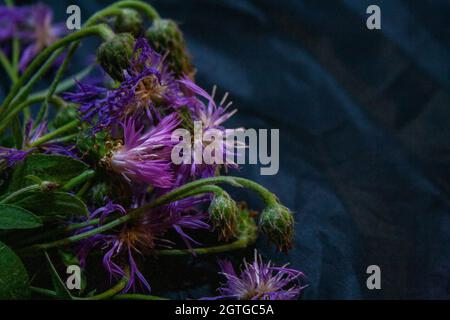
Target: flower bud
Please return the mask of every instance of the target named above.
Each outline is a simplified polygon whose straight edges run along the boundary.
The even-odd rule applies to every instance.
[[[271,241],[275,244],[280,251],[287,252],[292,246],[292,242],[294,230],[294,220],[292,214],[289,209],[277,202],[268,205],[262,212],[260,216],[260,227],[262,232],[268,236]]]
[[[59,186],[60,185],[54,182],[48,181],[42,181],[40,184],[40,189],[45,192],[48,192],[56,190]]]
[[[123,9],[121,13],[117,17],[115,21],[114,30],[118,33],[129,33],[136,37],[140,35],[142,31],[143,22],[140,14],[136,11],[132,9]]]
[[[156,19],[146,33],[146,37],[149,42],[156,51],[163,55],[167,54],[166,61],[171,71],[175,73],[178,76],[186,75],[192,78],[195,73],[195,71],[190,61],[190,54],[188,53],[183,35],[178,26],[173,20],[165,19]]]
[[[209,209],[210,218],[215,228],[219,230],[219,238],[223,240],[228,240],[231,236],[236,236],[238,227],[238,208],[236,202],[230,197],[228,193],[224,192],[223,193],[216,195],[211,202]]]
[[[114,36],[112,40],[106,41],[102,43],[97,51],[97,59],[99,63],[106,72],[115,80],[122,81],[123,79],[123,74],[124,70],[128,68],[133,52],[135,40],[131,34],[127,33],[121,33]]]

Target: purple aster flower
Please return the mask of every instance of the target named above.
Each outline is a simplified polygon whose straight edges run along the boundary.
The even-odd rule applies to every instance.
[[[26,20],[20,20],[17,29],[17,35],[21,41],[26,45],[19,62],[19,67],[22,72],[30,62],[38,53],[57,40],[60,36],[64,34],[66,30],[64,24],[61,24],[52,25],[53,14],[51,10],[48,6],[42,4],[38,4],[33,6],[20,9],[18,10],[27,10],[27,15]]]
[[[4,167],[9,168],[14,166],[16,162],[23,160],[32,150],[18,150],[13,148],[9,148],[1,147],[0,145],[0,169],[3,169]]]
[[[157,105],[173,106],[182,95],[179,85],[174,76],[169,70],[162,56],[152,49],[145,38],[139,38],[136,42],[134,50],[134,56],[131,61],[130,68],[126,71],[130,76],[135,77],[144,73],[146,75],[139,84],[136,90],[137,101],[144,107],[149,107],[153,108]]]
[[[142,289],[151,291],[150,285],[138,268],[136,257],[151,254],[157,245],[163,247],[170,247],[172,242],[163,237],[170,230],[175,230],[190,249],[190,243],[197,243],[183,229],[207,229],[211,228],[205,221],[208,215],[200,213],[195,207],[201,200],[194,198],[190,198],[174,202],[169,205],[154,209],[144,214],[137,219],[126,224],[116,234],[97,234],[83,241],[77,254],[82,267],[86,267],[86,256],[95,248],[101,248],[105,253],[103,259],[103,265],[112,278],[123,278],[129,269],[129,281],[123,292],[128,291],[139,283]],[[90,216],[90,220],[98,216],[104,219],[113,212],[118,212],[122,214],[126,214],[125,210],[119,205],[109,202],[106,206],[95,210]],[[88,227],[78,232],[84,232],[93,227]],[[137,202],[134,206],[138,206]]]
[[[233,161],[229,161],[236,157],[246,146],[233,139],[229,141],[225,138],[231,133],[223,127],[223,123],[233,116],[237,112],[237,108],[231,111],[228,111],[233,102],[227,102],[228,93],[226,93],[218,104],[215,101],[216,86],[214,86],[211,95],[194,83],[191,79],[185,77],[178,81],[186,94],[185,98],[178,99],[177,104],[188,106],[191,114],[192,120],[201,124],[202,136],[206,135],[214,130],[221,134],[223,138],[223,142],[219,145],[220,149],[220,157],[224,160],[228,160],[226,167],[238,168],[238,165]],[[195,158],[197,154],[193,151],[191,165],[182,164],[177,171],[179,180],[186,182],[193,178],[204,178],[214,176],[220,166],[215,164],[205,164],[204,161],[199,161]],[[208,145],[209,141],[195,141],[197,148],[203,151]],[[243,130],[240,128],[234,130]]]
[[[173,172],[170,160],[171,158],[171,149],[174,143],[171,139],[171,133],[179,124],[178,116],[174,113],[165,117],[154,127],[144,132],[142,126],[136,130],[136,118],[129,118],[123,123],[124,139],[123,145],[119,144],[112,152],[111,155],[104,160],[112,170],[121,174],[129,183],[133,182],[149,184],[161,188],[169,188],[174,182]]]
[[[0,6],[0,43],[3,47],[10,46],[10,43],[6,43],[14,37],[18,35],[18,28],[19,24],[25,22],[29,14],[29,10],[25,7],[16,7]]]
[[[244,260],[244,265],[242,270],[239,275],[235,271],[230,261],[220,261],[221,273],[226,278],[226,282],[218,290],[221,295],[210,299],[224,299],[253,300],[293,300],[298,298],[301,291],[304,287],[300,285],[299,280],[303,273],[294,269],[286,268],[286,265],[279,267],[272,266],[271,262],[263,263],[260,255],[255,251],[255,255],[254,262],[250,264]]]
[[[237,109],[228,112],[229,107],[231,107],[232,103],[231,101],[227,103],[228,93],[225,94],[219,104],[216,104],[214,100],[216,91],[216,87],[214,85],[212,94],[210,95],[203,89],[194,83],[190,78],[185,77],[179,80],[178,81],[190,95],[188,98],[178,100],[178,104],[187,105],[192,111],[193,121],[201,121],[204,129],[206,130],[216,128],[223,129],[222,124],[234,115],[237,111]],[[207,101],[207,105],[199,98],[202,98]]]
[[[109,216],[111,213],[118,212],[122,214],[126,214],[126,211],[121,205],[113,203],[112,201],[108,201],[106,205],[97,209],[90,214],[90,219],[93,219],[98,217],[101,223],[103,222],[105,218]]]
[[[63,96],[66,100],[80,104],[79,110],[82,119],[94,125],[94,132],[116,125],[123,121],[126,117],[133,116],[137,117],[147,113],[148,119],[160,119],[160,114],[155,106],[161,106],[170,107],[176,105],[175,101],[182,95],[179,88],[179,84],[168,70],[164,63],[163,58],[155,51],[151,48],[146,40],[142,38],[137,40],[135,45],[133,57],[129,68],[124,71],[124,80],[118,88],[109,90],[91,86],[78,84],[79,92],[75,93],[67,93]]]

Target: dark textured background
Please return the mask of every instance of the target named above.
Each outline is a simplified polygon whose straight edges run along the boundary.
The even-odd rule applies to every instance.
[[[164,17],[171,17],[180,22],[198,70],[197,80],[206,89],[217,83],[221,93],[228,90],[239,112],[230,124],[256,128],[280,128],[280,172],[275,176],[260,176],[258,166],[246,166],[239,174],[256,180],[277,193],[284,204],[294,211],[297,223],[294,249],[286,256],[277,253],[262,239],[258,244],[266,257],[281,263],[285,261],[306,273],[309,286],[302,296],[307,299],[390,298],[450,298],[450,165],[450,58],[450,1],[409,1],[405,0],[367,1],[358,0],[330,1],[305,0],[279,1],[262,0],[210,1],[163,0],[151,2]],[[110,1],[61,1],[49,1],[59,19],[65,18],[65,7],[73,2],[81,6],[83,19]],[[371,4],[379,4],[382,12],[382,31],[366,30],[366,7]],[[370,291],[366,289],[366,267],[373,263],[382,268],[382,290]],[[212,287],[194,285],[192,290],[171,293],[175,298],[207,293]],[[187,268],[170,266],[185,278],[191,277]],[[255,204],[255,199],[248,194],[235,194]],[[85,45],[83,53],[92,53],[89,45]],[[78,64],[87,58],[78,54]],[[217,278],[211,278],[211,286],[217,285]]]

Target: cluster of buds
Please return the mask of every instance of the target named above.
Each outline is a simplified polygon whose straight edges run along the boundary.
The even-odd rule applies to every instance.
[[[106,72],[115,80],[122,81],[124,76],[123,73],[129,67],[135,41],[135,38],[141,37],[143,25],[141,17],[138,12],[131,10],[125,10],[116,18],[114,27],[117,33],[112,39],[103,43],[99,48],[97,52],[97,60]],[[164,59],[170,71],[177,77],[186,76],[193,78],[195,72],[183,35],[176,22],[169,19],[156,19],[150,27],[145,31],[145,36],[154,50],[164,56]]]

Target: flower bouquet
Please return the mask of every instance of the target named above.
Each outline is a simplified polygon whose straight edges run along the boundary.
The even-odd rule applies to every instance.
[[[260,234],[267,237],[282,252],[290,249],[294,230],[293,216],[271,191],[248,179],[224,174],[239,166],[234,160],[223,163],[205,161],[202,156],[213,144],[213,140],[195,139],[212,131],[226,135],[224,124],[237,110],[231,110],[226,96],[216,100],[215,90],[210,94],[195,82],[195,72],[180,29],[174,21],[162,18],[149,4],[138,1],[119,1],[95,13],[77,30],[70,31],[62,25],[52,24],[52,11],[42,4],[16,7],[11,4],[0,7],[0,61],[11,85],[0,107],[0,299],[37,298],[76,299],[165,299],[152,288],[152,276],[146,269],[166,259],[200,259],[204,255],[216,255],[251,246]],[[302,273],[284,266],[277,267],[265,261],[255,252],[254,262],[243,262],[240,271],[228,260],[219,259],[218,269],[224,280],[212,299],[297,299],[300,293]],[[72,59],[86,38],[96,38],[100,41],[94,63],[74,75],[66,75]],[[258,213],[235,201],[224,188],[227,184],[229,188],[245,188],[257,193],[265,208]],[[241,143],[227,140],[226,144],[214,145],[213,157],[232,159],[246,147]],[[40,92],[35,89],[43,77],[50,78],[50,85]],[[100,76],[94,76],[96,66],[101,68]],[[180,149],[180,139],[185,142]]]

